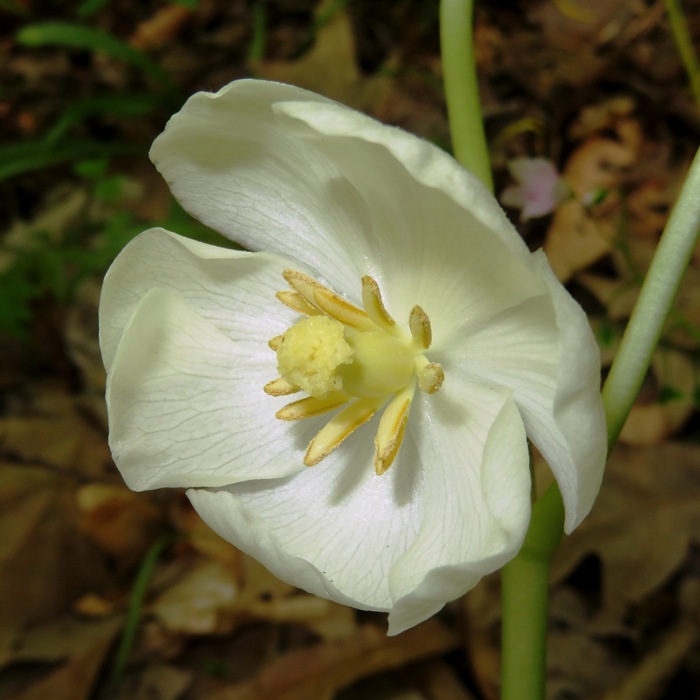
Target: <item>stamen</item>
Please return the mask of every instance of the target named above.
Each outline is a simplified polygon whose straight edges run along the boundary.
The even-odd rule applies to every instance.
[[[288,404],[281,409],[276,413],[276,417],[281,420],[292,421],[299,420],[324,414],[337,408],[347,402],[350,398],[343,392],[333,392],[322,398],[308,397]]]
[[[314,290],[314,301],[319,308],[328,315],[346,325],[361,331],[367,331],[376,330],[376,326],[370,319],[366,312],[351,304],[325,287],[321,287]]]
[[[409,325],[412,336],[414,340],[422,349],[428,349],[432,341],[432,333],[430,321],[424,310],[419,306],[414,306],[410,313],[409,320]]]
[[[441,387],[445,378],[444,371],[439,363],[430,362],[421,367],[418,373],[418,383],[421,390],[429,394],[437,392]]]
[[[379,326],[387,330],[394,326],[395,322],[384,306],[379,287],[376,281],[367,275],[362,278],[362,299],[364,308],[370,318]]]
[[[288,382],[285,378],[280,377],[265,385],[264,388],[265,393],[272,396],[280,396],[293,394],[299,392],[300,388]]]
[[[308,304],[319,309],[332,318],[346,325],[359,330],[376,330],[365,311],[351,304],[317,281],[307,275],[294,270],[284,270],[283,276],[293,289],[301,295]]]
[[[322,287],[316,280],[298,271],[288,269],[283,271],[283,276],[290,286],[304,298],[310,305],[315,306],[313,295],[315,289]]]
[[[277,299],[289,308],[304,315],[310,316],[319,314],[319,310],[307,302],[305,298],[296,291],[284,290],[276,293]]]
[[[335,450],[341,443],[386,403],[375,437],[374,469],[377,475],[385,473],[396,459],[404,437],[411,404],[417,386],[429,395],[441,389],[445,376],[440,364],[428,361],[424,353],[433,342],[430,319],[420,306],[414,306],[409,315],[410,340],[396,329],[396,323],[385,307],[378,284],[370,275],[362,278],[362,308],[356,306],[306,274],[288,268],[282,274],[292,289],[276,293],[280,302],[303,316],[283,334],[271,339],[268,344],[277,354],[279,377],[264,386],[265,393],[274,396],[283,396],[303,391],[306,397],[288,404],[276,413],[277,419],[295,421],[337,411],[309,443],[303,462],[308,466],[316,465]]]
[[[313,439],[308,446],[304,460],[304,464],[308,466],[314,466],[326,457],[334,450],[353,432],[372,417],[383,400],[375,398],[360,399],[349,405],[332,418]]]
[[[411,402],[411,396],[406,396],[406,392],[400,392],[390,403],[382,415],[375,439],[375,445],[376,449],[374,461],[376,475],[382,475],[391,466],[400,448],[405,431]],[[413,388],[410,393],[413,394]]]

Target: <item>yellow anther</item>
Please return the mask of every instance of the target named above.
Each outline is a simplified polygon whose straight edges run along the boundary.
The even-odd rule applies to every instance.
[[[317,464],[334,450],[351,434],[361,425],[371,418],[381,403],[381,399],[371,398],[364,398],[351,403],[332,418],[313,439],[308,446],[304,460],[305,466],[313,466]]]
[[[308,303],[304,297],[296,291],[288,290],[284,290],[276,293],[276,298],[289,308],[302,314],[309,316],[316,315],[320,313],[318,309]]]
[[[283,335],[278,335],[268,341],[268,346],[276,352],[279,348],[282,342]]]
[[[281,420],[290,421],[300,420],[320,415],[336,409],[348,401],[349,397],[342,392],[334,392],[323,398],[308,397],[288,404],[276,413],[276,417]]]
[[[439,363],[426,363],[418,372],[418,383],[421,390],[429,394],[437,392],[441,387],[444,381],[445,377],[442,367]]]
[[[424,349],[428,349],[432,342],[432,333],[430,321],[427,315],[420,306],[414,306],[410,313],[409,320],[409,326],[413,338],[420,348]]]
[[[321,284],[306,274],[293,270],[288,269],[283,271],[283,277],[293,289],[297,292],[311,305],[315,305],[313,298],[314,289],[322,288]]]
[[[375,439],[375,452],[374,465],[376,474],[381,475],[391,466],[401,445],[407,423],[411,400],[411,396],[406,396],[406,392],[402,392],[391,401],[381,417]],[[413,394],[412,388],[408,393]]]
[[[379,287],[376,281],[367,275],[362,278],[362,299],[364,308],[368,316],[379,326],[387,330],[394,326],[395,322],[384,306]]]
[[[376,330],[376,327],[369,317],[366,312],[351,304],[325,287],[314,290],[314,300],[316,305],[329,316],[347,326],[361,331]]]
[[[310,306],[315,307],[330,317],[352,328],[360,330],[367,330],[374,329],[374,325],[363,310],[355,306],[309,276],[294,270],[285,270],[282,275],[290,285]]]
[[[273,396],[280,396],[293,394],[299,392],[300,388],[290,383],[281,377],[270,382],[263,387],[266,394]]]

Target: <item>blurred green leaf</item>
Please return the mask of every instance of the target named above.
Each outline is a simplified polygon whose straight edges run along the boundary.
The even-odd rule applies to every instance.
[[[41,140],[0,147],[0,181],[25,173],[78,159],[89,159],[115,155],[123,155],[141,152],[142,148],[136,145],[112,144],[99,141],[83,140],[68,140],[54,147]]]
[[[665,404],[683,399],[686,395],[684,393],[674,387],[666,385],[661,387],[659,393],[658,402],[661,404]]]
[[[614,325],[607,318],[603,318],[598,329],[598,339],[599,343],[602,348],[611,348],[617,339],[617,333]]]
[[[102,53],[135,66],[154,80],[157,84],[172,88],[172,83],[167,73],[143,53],[124,42],[109,34],[100,30],[69,22],[54,21],[28,25],[21,29],[16,37],[18,43],[30,47],[55,46]]]
[[[114,95],[92,98],[72,103],[66,108],[57,122],[45,136],[44,140],[49,143],[54,143],[60,140],[72,126],[91,116],[102,115],[113,117],[128,117],[143,116],[163,103],[163,96],[156,94],[133,94],[129,95]]]
[[[11,268],[0,273],[0,287],[3,291],[0,295],[0,331],[15,338],[25,339],[27,327],[31,318],[30,304],[35,295],[36,287],[28,278],[23,269],[16,265]]]
[[[85,0],[77,7],[77,15],[84,18],[93,15],[109,3],[109,0]]]
[[[126,178],[122,175],[115,174],[110,176],[99,179],[95,184],[93,191],[93,195],[98,199],[106,203],[116,203],[122,196],[123,189]]]
[[[73,172],[77,175],[86,179],[95,179],[104,175],[109,165],[109,158],[98,158],[96,159],[87,159],[76,163],[73,168]]]
[[[265,0],[255,0],[252,7],[252,14],[253,18],[252,27],[252,36],[248,52],[248,60],[253,61],[261,60],[264,56],[267,38],[267,25]]]

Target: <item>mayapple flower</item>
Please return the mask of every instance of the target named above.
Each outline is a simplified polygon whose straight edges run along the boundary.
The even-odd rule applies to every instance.
[[[529,437],[548,461],[561,488],[569,532],[588,514],[599,488],[605,453],[605,432],[599,388],[599,356],[585,315],[555,278],[542,252],[531,254],[494,199],[477,179],[434,145],[315,94],[287,85],[244,79],[213,93],[194,94],[154,143],[150,156],[183,206],[198,219],[254,253],[215,247],[160,229],[147,230],[126,246],[106,275],[100,306],[101,347],[108,374],[107,398],[112,455],[127,484],[134,490],[184,486],[195,509],[216,532],[264,564],[273,574],[311,593],[365,610],[388,611],[390,634],[421,622],[513,557],[522,543],[530,515]]]
[[[570,196],[570,190],[552,162],[543,158],[523,158],[514,159],[508,162],[508,168],[511,174],[518,184],[508,186],[500,195],[501,202],[507,206],[521,210],[521,217],[522,221],[547,215],[555,210],[558,205]]]

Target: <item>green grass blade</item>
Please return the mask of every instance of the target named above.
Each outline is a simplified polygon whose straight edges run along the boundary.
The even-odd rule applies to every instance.
[[[116,59],[135,66],[159,84],[165,84],[169,87],[173,84],[166,72],[145,54],[113,36],[100,30],[74,23],[57,21],[27,25],[19,31],[16,38],[21,45],[29,47],[57,46],[67,48],[102,53]]]

